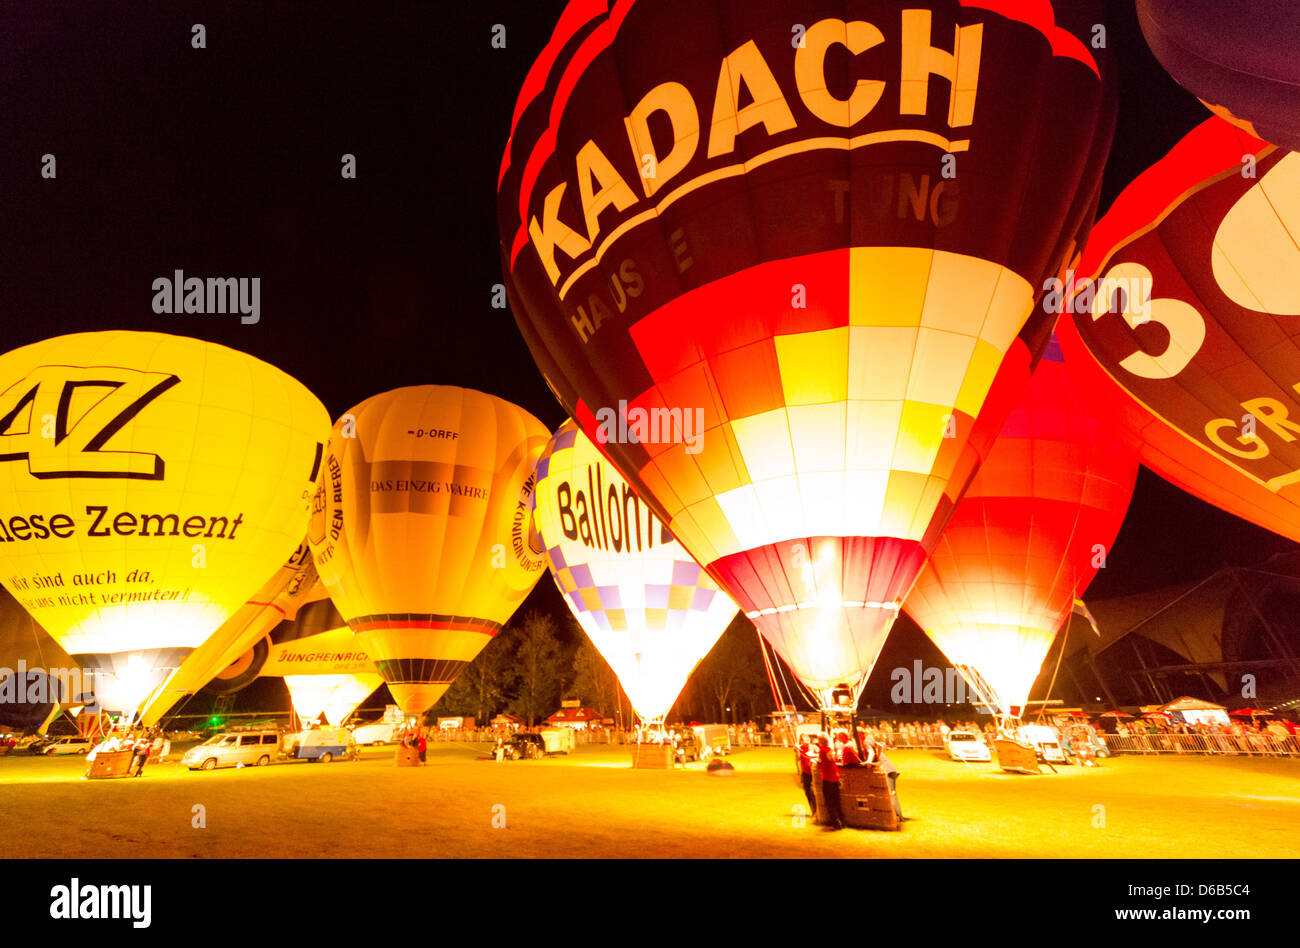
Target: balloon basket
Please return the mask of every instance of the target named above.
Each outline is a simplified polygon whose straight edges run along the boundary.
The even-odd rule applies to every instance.
[[[1003,739],[996,739],[994,743],[998,763],[1002,770],[1015,773],[1037,774],[1041,772],[1037,760],[1035,749],[1031,746],[1021,744],[1015,741]]]
[[[396,761],[397,767],[409,767],[420,766],[419,752],[417,748],[412,748],[399,745],[397,749]]]
[[[85,775],[86,779],[109,779],[128,776],[133,756],[131,749],[126,751],[104,752],[97,753],[94,759],[88,763]]]
[[[671,744],[651,744],[632,744],[632,765],[634,769],[671,769],[673,765],[673,759],[674,749]]]
[[[894,808],[887,775],[867,767],[840,768],[840,805],[845,826],[859,829],[898,830],[901,826]],[[828,825],[822,779],[818,770],[814,768],[813,787],[817,810],[813,821],[820,825]]]
[[[895,811],[887,775],[869,768],[859,767],[841,768],[841,803],[845,824],[853,828],[887,830],[895,831],[901,827]]]

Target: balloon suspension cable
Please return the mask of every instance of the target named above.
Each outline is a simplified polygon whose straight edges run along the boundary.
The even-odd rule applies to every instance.
[[[760,652],[764,665],[767,678],[773,694],[776,710],[781,711],[786,706],[781,693],[779,689],[761,632],[755,626],[755,630],[760,646]]]
[[[774,649],[756,628],[760,649],[778,711],[783,711],[794,706],[795,687],[797,687],[812,707],[819,708],[820,704],[816,698],[802,682],[794,678],[792,687],[791,680],[786,675],[784,664],[775,653]],[[776,681],[779,674],[780,684]],[[768,656],[771,649],[772,655]]]
[[[1065,651],[1068,640],[1069,630],[1071,623],[1067,617],[1067,619],[1062,637],[1061,645],[1053,672],[1045,697],[1045,701],[1050,701],[1059,670]],[[1040,722],[1045,713],[1047,705],[1045,704],[1040,707],[1038,714]]]

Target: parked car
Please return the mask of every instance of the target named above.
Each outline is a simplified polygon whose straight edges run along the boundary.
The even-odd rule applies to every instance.
[[[688,763],[701,760],[702,756],[701,746],[696,733],[693,729],[685,728],[674,732],[673,741],[677,761],[681,763]]]
[[[945,740],[945,748],[952,760],[964,762],[991,762],[992,757],[990,749],[983,736],[972,731],[962,730],[951,730]]]
[[[38,736],[27,743],[26,748],[27,752],[34,755],[39,754],[43,754],[48,747],[54,743],[55,739],[48,736]]]
[[[276,759],[279,753],[280,735],[278,730],[269,729],[242,731],[226,731],[213,736],[201,744],[188,750],[180,761],[190,769],[210,770],[223,766],[251,765],[266,766]]]
[[[1066,764],[1071,762],[1066,756],[1061,746],[1056,733],[1052,728],[1045,725],[1025,725],[1020,729],[1026,740],[1034,746],[1038,761],[1053,764]]]
[[[1095,758],[1106,758],[1110,756],[1109,748],[1102,733],[1081,725],[1073,725],[1066,731],[1062,741],[1063,748],[1068,749],[1071,756],[1078,757],[1086,753]]]
[[[92,749],[94,743],[89,737],[61,737],[44,747],[40,752],[48,756],[85,755]]]
[[[507,743],[505,747],[505,757],[512,760],[527,759],[540,759],[547,756],[544,739],[540,734],[530,733],[521,733],[513,736]]]

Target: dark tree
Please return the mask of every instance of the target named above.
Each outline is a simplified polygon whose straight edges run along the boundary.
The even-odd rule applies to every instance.
[[[519,645],[515,657],[514,669],[519,679],[511,709],[526,718],[531,728],[538,719],[556,708],[565,683],[566,657],[560,638],[560,627],[554,618],[536,610],[528,610],[518,624]]]

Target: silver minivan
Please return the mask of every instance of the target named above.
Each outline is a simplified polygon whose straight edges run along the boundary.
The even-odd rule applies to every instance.
[[[186,752],[181,763],[193,770],[211,770],[221,766],[266,766],[275,760],[279,753],[280,733],[274,729],[222,732]]]

